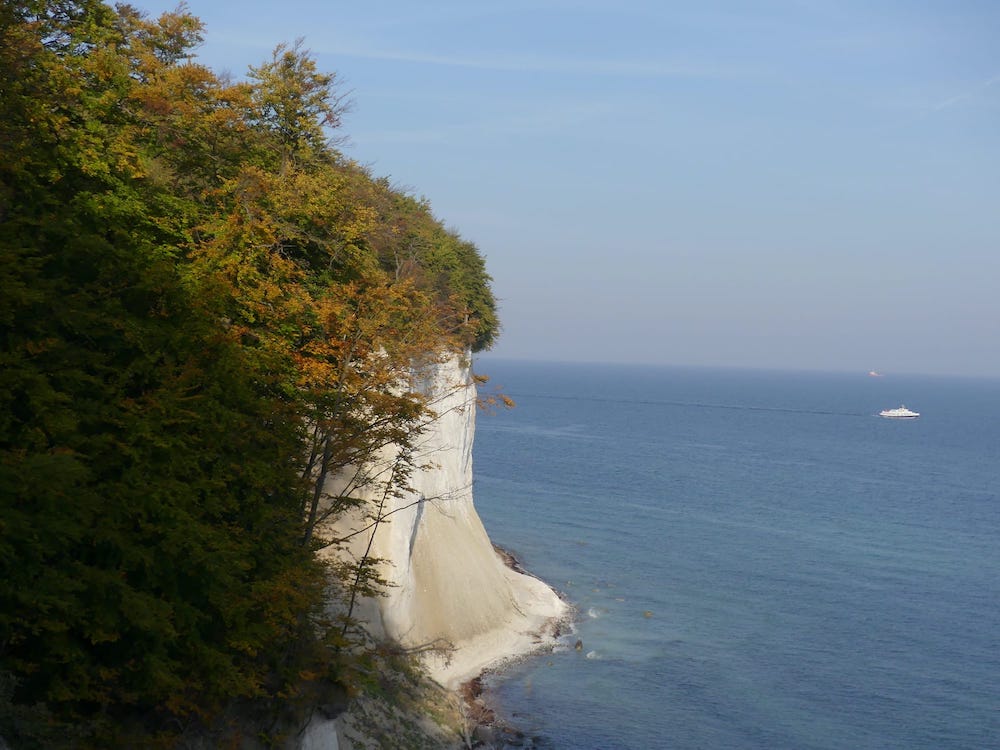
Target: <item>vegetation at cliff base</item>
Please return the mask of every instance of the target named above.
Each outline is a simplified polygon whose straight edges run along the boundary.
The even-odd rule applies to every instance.
[[[272,708],[295,700],[309,680],[326,678],[350,686],[354,667],[337,640],[346,629],[323,614],[330,572],[316,560],[319,508],[349,508],[353,497],[324,498],[324,478],[395,443],[404,462],[392,482],[405,485],[407,444],[430,405],[398,386],[428,353],[488,347],[499,330],[489,277],[476,247],[442,226],[425,202],[403,193],[343,156],[329,140],[344,111],[334,76],[321,72],[300,45],[281,45],[243,80],[228,80],[196,62],[202,24],[183,9],[151,20],[127,4],[113,8],[95,0],[0,0],[0,504],[0,735],[17,748],[170,743],[191,724],[209,726],[238,701]],[[343,589],[361,580],[355,571],[340,571]]]

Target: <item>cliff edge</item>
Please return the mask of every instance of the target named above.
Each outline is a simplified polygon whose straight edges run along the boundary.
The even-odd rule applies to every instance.
[[[397,497],[387,497],[381,521],[373,532],[365,529],[371,522],[358,513],[341,516],[332,532],[342,538],[354,533],[349,547],[342,551],[358,560],[365,554],[381,560],[377,572],[391,584],[383,596],[363,600],[355,612],[376,638],[386,638],[420,654],[430,677],[451,690],[493,665],[541,647],[567,608],[554,591],[538,579],[510,569],[496,553],[473,504],[472,453],[477,405],[476,392],[467,360],[456,355],[425,367],[416,376],[416,386],[428,399],[436,416],[428,421],[418,443],[418,469],[410,478],[411,489]]]

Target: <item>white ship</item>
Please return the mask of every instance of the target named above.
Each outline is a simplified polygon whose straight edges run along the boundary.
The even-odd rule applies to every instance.
[[[879,414],[880,417],[899,419],[911,419],[919,417],[919,413],[906,408],[902,404],[899,408],[883,410]]]

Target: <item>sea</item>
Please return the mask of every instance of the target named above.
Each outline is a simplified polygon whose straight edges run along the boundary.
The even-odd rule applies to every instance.
[[[491,379],[481,393],[500,387],[517,405],[478,416],[474,454],[475,504],[492,539],[515,554],[527,569],[553,586],[574,606],[575,615],[556,648],[487,676],[489,694],[503,716],[542,748],[580,750],[644,749],[947,750],[1000,748],[1000,380],[890,374],[791,372],[482,360],[474,368]],[[877,412],[904,404],[922,415],[914,420],[881,419]]]

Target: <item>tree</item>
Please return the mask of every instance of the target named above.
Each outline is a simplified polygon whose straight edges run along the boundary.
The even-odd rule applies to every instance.
[[[304,674],[350,680],[344,655],[324,651],[324,598],[330,587],[352,594],[378,588],[365,565],[336,570],[332,581],[314,552],[337,541],[325,532],[326,521],[367,496],[402,492],[417,464],[412,448],[434,406],[408,387],[414,366],[470,344],[487,345],[496,333],[495,309],[481,255],[434,219],[428,206],[393,189],[338,153],[329,137],[345,102],[300,44],[279,47],[243,84],[223,80],[193,59],[202,24],[183,10],[150,20],[128,5],[113,9],[95,0],[0,1],[0,353],[0,735],[21,746],[52,744],[44,725],[80,728],[70,741],[98,746],[131,742],[194,721],[210,722],[235,699],[271,701],[295,695]],[[372,469],[388,450],[395,457],[387,471]]]
[[[332,157],[336,154],[330,150],[326,128],[338,128],[346,108],[346,96],[336,94],[336,75],[318,72],[315,62],[303,48],[301,38],[293,45],[279,44],[275,49],[270,60],[259,67],[250,69],[250,77],[253,82],[250,115],[251,123],[274,138],[282,170],[301,158]]]
[[[17,677],[11,700],[20,706],[47,705],[58,717],[88,728],[95,742],[113,741],[122,712],[203,714],[235,697],[261,695],[281,655],[321,598],[320,570],[300,546],[298,467],[302,436],[296,411],[264,390],[253,378],[243,351],[191,295],[181,268],[183,227],[194,225],[190,205],[144,178],[142,123],[130,106],[142,80],[127,75],[129,48],[109,8],[98,3],[39,3],[19,14],[8,2],[2,12],[12,44],[0,52],[5,85],[2,140],[18,147],[16,158],[2,160],[0,250],[5,287],[0,320],[0,499],[0,649],[4,672]]]

